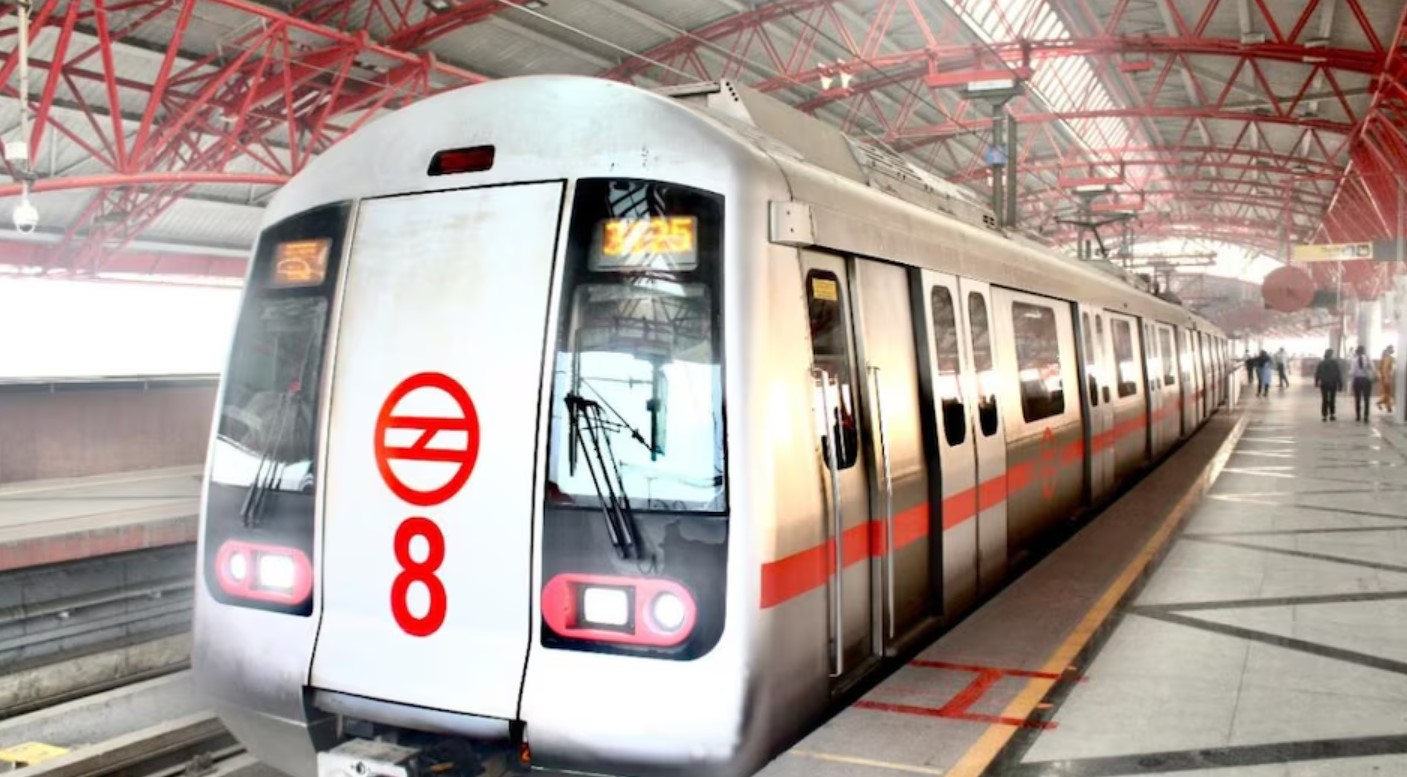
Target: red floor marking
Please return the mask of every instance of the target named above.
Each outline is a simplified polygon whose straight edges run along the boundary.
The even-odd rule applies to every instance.
[[[1052,723],[969,713],[953,713],[943,709],[865,701],[855,702],[854,708],[914,715],[1020,727],[1047,730],[1055,728],[1056,724]]]
[[[996,673],[1004,675],[1042,679],[1059,679],[1061,675],[1053,673],[965,664],[931,660],[915,660],[908,662],[913,666],[928,668],[971,672],[980,674],[987,673]]]
[[[1017,669],[1011,669],[929,660],[913,660],[910,665],[923,668],[969,672],[976,675],[972,681],[942,706],[937,708],[894,703],[862,700],[854,704],[854,708],[941,718],[1048,730],[1056,727],[1056,723],[987,715],[969,712],[970,708],[982,699],[984,695],[1004,677],[1017,677],[1054,680],[1061,678],[1060,674]],[[901,695],[917,695],[918,691],[910,688],[887,688],[881,685],[875,692],[893,691]]]

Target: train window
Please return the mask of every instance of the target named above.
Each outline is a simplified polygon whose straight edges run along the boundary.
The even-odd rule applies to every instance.
[[[1096,377],[1097,364],[1089,313],[1081,313],[1081,325],[1083,348],[1085,352],[1088,399],[1090,406],[1096,408],[1099,404],[1097,375]]]
[[[965,441],[967,422],[959,384],[960,361],[955,308],[951,292],[944,286],[934,286],[931,291],[932,314],[936,349],[936,366],[935,387],[942,404],[943,423],[946,440],[950,446],[960,445]]]
[[[991,437],[997,432],[998,423],[996,382],[997,378],[993,363],[988,314],[985,297],[978,292],[970,292],[967,305],[972,341],[973,364],[977,374],[978,395],[977,402],[979,425],[984,437]]]
[[[814,405],[826,415],[826,432],[822,438],[823,455],[829,467],[832,460],[833,440],[837,455],[834,460],[838,470],[854,466],[858,456],[858,429],[854,415],[853,372],[847,335],[846,317],[839,279],[834,273],[822,270],[810,270],[805,279],[814,364],[820,374],[816,376]]]
[[[599,510],[621,489],[635,511],[724,513],[727,505],[723,410],[723,364],[721,318],[723,200],[718,195],[674,184],[622,179],[582,179],[577,184],[568,237],[551,411],[547,488],[549,503]],[[612,260],[604,261],[602,237],[623,224],[643,225],[622,238],[631,245],[609,246]],[[668,230],[669,224],[692,224],[687,241]]]
[[[1013,301],[1013,322],[1023,414],[1027,423],[1063,414],[1065,406],[1058,335],[1054,310],[1050,307]]]
[[[1133,349],[1133,336],[1131,324],[1126,320],[1111,318],[1111,330],[1117,370],[1117,393],[1120,398],[1134,396],[1137,392],[1137,377],[1138,371]]]
[[[1158,334],[1159,349],[1161,353],[1162,379],[1164,385],[1176,385],[1175,367],[1176,363],[1173,354],[1173,348],[1171,335],[1168,329],[1159,327]]]

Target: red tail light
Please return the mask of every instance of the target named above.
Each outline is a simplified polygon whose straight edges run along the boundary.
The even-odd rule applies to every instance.
[[[616,577],[566,573],[552,578],[544,587],[542,594],[543,617],[549,627],[560,636],[575,639],[658,647],[669,647],[680,644],[688,637],[697,620],[696,603],[687,589],[678,583],[664,579]]]
[[[435,176],[471,172],[482,172],[492,168],[495,155],[495,148],[492,144],[474,147],[442,150],[436,153],[430,163],[427,173],[431,176]]]
[[[216,553],[216,576],[222,590],[228,595],[247,599],[293,606],[306,602],[312,592],[313,580],[312,565],[305,553],[299,549],[231,540],[227,540]]]

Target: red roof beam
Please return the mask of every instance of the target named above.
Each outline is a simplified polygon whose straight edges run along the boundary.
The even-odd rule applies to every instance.
[[[1011,80],[1028,81],[1034,73],[1030,67],[1015,67],[1011,68],[997,68],[930,72],[921,78],[928,88],[940,88],[965,86],[977,82]]]

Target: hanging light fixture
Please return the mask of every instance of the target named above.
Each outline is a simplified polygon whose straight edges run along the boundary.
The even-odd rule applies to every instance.
[[[18,140],[4,142],[4,150],[7,161],[16,169],[21,185],[21,197],[12,214],[15,229],[23,234],[32,233],[37,227],[39,220],[38,208],[29,199],[30,186],[34,176],[28,140],[30,136],[28,96],[29,91],[28,64],[29,26],[31,9],[30,0],[20,0],[18,4],[18,31],[19,79],[18,106],[20,121]]]

